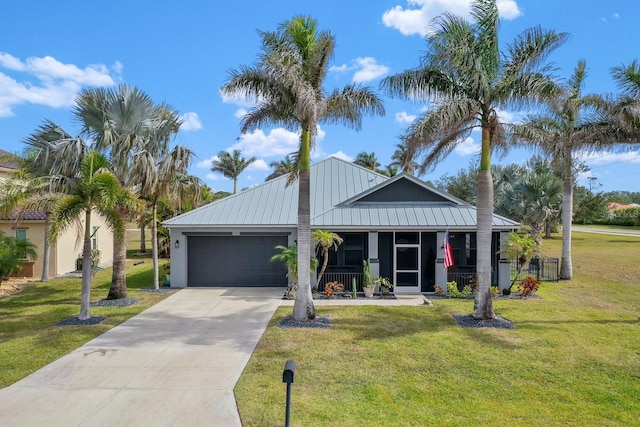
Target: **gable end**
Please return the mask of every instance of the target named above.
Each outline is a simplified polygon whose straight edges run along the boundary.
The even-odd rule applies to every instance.
[[[387,186],[381,188],[376,191],[361,198],[357,202],[380,203],[407,202],[434,202],[451,204],[451,201],[407,179],[401,179]]]

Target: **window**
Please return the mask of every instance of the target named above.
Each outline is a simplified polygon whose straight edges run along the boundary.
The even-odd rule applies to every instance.
[[[98,248],[98,239],[97,235],[98,229],[99,227],[94,226],[92,227],[91,244],[92,250],[97,250]]]
[[[395,235],[395,240],[396,244],[418,244],[419,242],[419,233],[415,232],[396,232]]]
[[[344,246],[344,266],[361,266],[364,258],[364,236],[361,234],[357,234],[345,234],[343,246]]]
[[[15,237],[16,241],[21,242],[26,242],[27,240],[27,230],[25,229],[16,229],[15,232]],[[19,255],[20,258],[25,259],[26,259],[26,254],[23,250]]]
[[[16,229],[15,232],[15,237],[17,241],[26,241],[27,239],[27,230],[25,229]]]

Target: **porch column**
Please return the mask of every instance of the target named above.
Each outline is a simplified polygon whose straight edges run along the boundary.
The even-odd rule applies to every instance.
[[[380,274],[379,260],[378,237],[378,231],[369,231],[368,236],[368,258],[370,261],[370,266],[372,277],[378,277]]]
[[[511,270],[511,261],[507,257],[505,251],[509,238],[509,232],[505,231],[500,231],[500,256],[498,269],[498,283],[500,292],[510,286]]]
[[[437,234],[437,254],[435,276],[435,284],[441,286],[446,294],[447,290],[447,275],[444,269],[444,244],[445,232],[440,230]]]

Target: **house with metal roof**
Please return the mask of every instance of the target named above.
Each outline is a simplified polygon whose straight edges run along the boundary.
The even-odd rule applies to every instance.
[[[370,260],[372,275],[387,277],[394,284],[395,292],[433,292],[436,284],[445,285],[448,280],[455,280],[460,284],[474,279],[476,260],[476,208],[410,175],[404,173],[390,178],[351,163],[335,158],[329,158],[311,166],[311,227],[337,233],[345,240],[336,251],[330,251],[329,264],[322,282],[337,281],[350,285],[354,279],[361,286],[363,260]],[[171,287],[224,286],[287,286],[286,272],[282,264],[271,262],[277,245],[287,246],[296,242],[298,184],[286,185],[288,176],[285,175],[168,220],[162,224],[170,229],[172,246],[171,259]],[[494,214],[492,244],[493,284],[508,288],[510,263],[500,255],[499,249],[509,233],[519,227],[519,223]],[[444,239],[447,230],[454,255],[454,266],[444,270]]]

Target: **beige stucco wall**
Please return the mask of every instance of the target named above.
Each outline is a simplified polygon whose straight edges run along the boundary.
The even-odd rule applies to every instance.
[[[78,241],[76,227],[71,227],[62,234],[56,243],[56,270],[58,275],[73,271],[76,269],[76,260],[82,252],[82,240],[84,236],[84,218],[81,222],[82,226],[80,241]],[[111,266],[113,261],[113,234],[102,217],[94,213],[91,218],[90,228],[98,227],[97,236],[98,249],[101,251],[100,266],[105,267]]]
[[[72,226],[63,233],[51,249],[49,275],[50,279],[75,270],[75,263],[78,256],[82,251],[82,240],[76,245],[77,235],[76,227]],[[39,279],[42,275],[44,244],[45,240],[44,233],[44,221],[22,221],[17,224],[12,221],[0,221],[0,230],[8,236],[15,236],[15,228],[27,229],[27,239],[37,246],[38,258],[34,265],[34,277]],[[98,248],[101,252],[100,267],[106,267],[111,266],[113,261],[113,235],[102,217],[94,213],[91,219],[91,227],[98,226],[97,237]],[[84,226],[84,220],[81,225]]]

